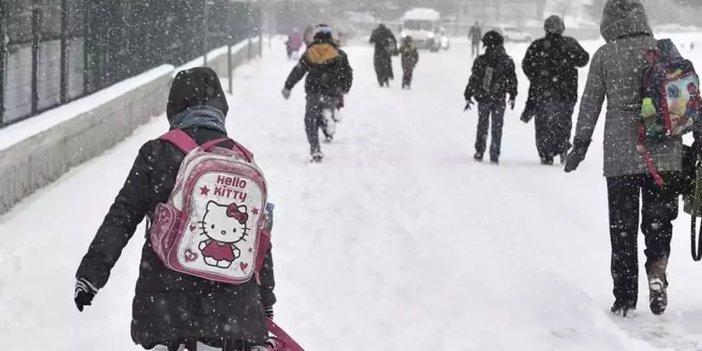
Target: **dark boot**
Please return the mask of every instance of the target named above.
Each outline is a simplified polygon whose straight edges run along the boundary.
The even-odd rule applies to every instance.
[[[631,317],[636,309],[636,301],[624,301],[616,300],[611,308],[611,313],[616,316],[625,317]]]
[[[648,273],[649,293],[649,305],[653,314],[660,315],[664,313],[667,307],[668,300],[667,299],[667,287],[668,285],[666,276],[666,272],[668,260],[666,256],[653,263]]]
[[[479,161],[477,162],[481,162],[483,161],[484,153],[482,152],[476,152],[474,156],[474,160]]]

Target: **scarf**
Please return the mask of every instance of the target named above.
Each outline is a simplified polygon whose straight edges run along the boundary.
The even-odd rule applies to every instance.
[[[210,106],[201,105],[191,107],[175,115],[170,121],[170,130],[177,129],[200,128],[205,128],[221,132],[221,133],[226,134],[225,119],[226,118],[223,112]]]

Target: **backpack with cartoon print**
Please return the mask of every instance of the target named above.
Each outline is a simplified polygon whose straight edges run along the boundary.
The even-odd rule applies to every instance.
[[[270,228],[264,228],[267,199],[267,186],[263,174],[253,160],[253,154],[234,141],[225,138],[211,141],[200,146],[182,130],[176,129],[159,138],[174,145],[186,153],[179,170],[174,189],[167,202],[157,205],[148,230],[152,248],[166,266],[178,272],[224,283],[241,284],[249,281],[253,277],[257,278],[270,244]],[[234,147],[230,149],[217,146],[226,143],[233,143]]]
[[[647,144],[661,142],[673,137],[679,137],[691,131],[699,125],[701,101],[699,90],[699,79],[691,61],[684,59],[670,39],[657,41],[657,47],[646,52],[646,58],[650,65],[644,74],[642,107],[641,108],[642,123],[639,134],[639,148],[650,172],[658,184],[662,185],[663,181],[648,151]]]

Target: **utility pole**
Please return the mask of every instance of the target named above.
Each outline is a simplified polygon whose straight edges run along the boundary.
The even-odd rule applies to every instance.
[[[5,29],[6,23],[7,11],[6,7],[7,1],[2,1],[0,4],[0,125],[4,125],[4,102],[5,92],[4,94],[5,86],[5,77],[6,71],[5,66],[7,47],[9,39],[6,33]]]
[[[207,24],[208,16],[208,6],[209,0],[203,0],[203,22],[202,20],[203,26],[203,59],[204,61],[203,66],[206,67],[207,65],[208,41],[208,22]]]

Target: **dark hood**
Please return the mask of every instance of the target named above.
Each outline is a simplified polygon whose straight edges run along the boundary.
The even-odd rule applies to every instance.
[[[212,69],[205,67],[198,67],[191,69],[182,71],[177,74],[172,84],[169,95],[167,106],[167,116],[169,120],[174,116],[191,107],[198,106],[209,106],[217,109],[221,111],[226,115],[228,111],[228,106],[225,95],[217,75]]]
[[[652,32],[649,23],[645,9],[640,0],[608,0],[604,8],[600,29],[602,37],[608,42],[624,37],[643,34],[651,36]]]

